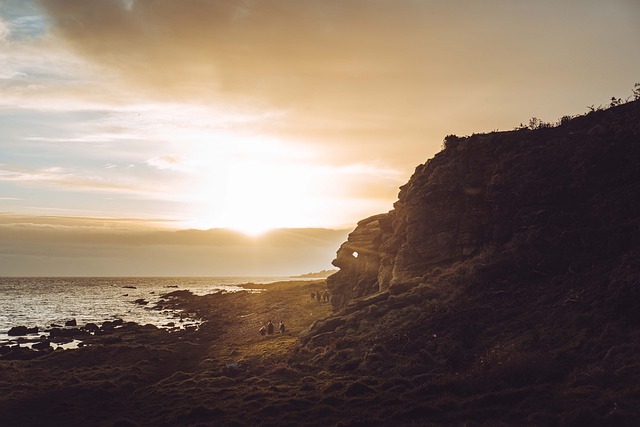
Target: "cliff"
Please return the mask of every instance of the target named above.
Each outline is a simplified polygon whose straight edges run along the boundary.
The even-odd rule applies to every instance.
[[[314,324],[303,338],[295,360],[336,370],[371,375],[397,375],[414,378],[399,394],[413,400],[417,388],[432,400],[424,413],[436,413],[432,420],[447,422],[456,420],[433,407],[444,393],[467,396],[506,395],[496,400],[514,401],[520,412],[509,419],[537,424],[559,419],[544,412],[549,404],[566,411],[563,420],[570,425],[584,418],[604,422],[638,420],[640,381],[640,339],[640,102],[636,101],[539,128],[446,138],[443,150],[421,166],[401,189],[393,210],[361,221],[338,251],[333,264],[341,270],[327,279],[335,314]],[[459,404],[458,410],[481,411],[468,402]]]
[[[617,255],[629,249],[637,238],[638,164],[640,124],[638,102],[577,118],[558,127],[477,135],[461,138],[450,136],[445,141],[446,148],[426,163],[417,167],[409,182],[402,187],[393,211],[362,220],[339,250],[333,263],[341,270],[329,278],[329,286],[335,296],[334,307],[339,309],[352,299],[385,290],[395,285],[428,279],[433,268],[473,257],[489,248],[497,252],[525,256],[527,260],[517,259],[519,267],[525,261],[531,272],[546,275],[584,268],[582,256],[599,258]]]

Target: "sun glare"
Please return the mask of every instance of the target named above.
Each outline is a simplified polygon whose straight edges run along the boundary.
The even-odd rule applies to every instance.
[[[301,197],[295,197],[304,194],[304,186],[305,176],[301,176],[300,172],[289,166],[275,162],[269,163],[250,160],[237,163],[229,172],[229,181],[227,185],[226,205],[223,221],[228,228],[235,229],[252,236],[257,236],[271,229],[281,227],[288,227],[299,224],[300,218],[295,218],[299,212],[297,204],[301,201]]]
[[[352,217],[362,217],[388,208],[376,199],[368,200],[353,197],[350,187],[372,176],[379,179],[380,170],[368,166],[330,167],[326,162],[328,154],[318,150],[317,146],[266,135],[261,135],[235,130],[220,130],[192,124],[180,126],[176,123],[163,130],[163,134],[171,136],[171,141],[181,141],[167,146],[163,154],[148,160],[148,165],[176,178],[173,182],[181,182],[175,188],[174,199],[180,206],[177,210],[180,226],[201,229],[224,228],[238,231],[250,236],[259,236],[275,228],[336,227],[350,226]],[[195,122],[206,122],[206,119],[192,112]]]
[[[228,228],[254,237],[259,236],[274,228],[312,227],[317,220],[312,212],[318,212],[316,194],[317,180],[309,164],[314,160],[307,153],[301,152],[277,140],[255,136],[226,135],[216,138],[211,135],[202,135],[199,142],[192,147],[198,147],[182,156],[196,160],[198,173],[193,176],[193,188],[189,190],[192,205],[190,212],[186,212],[188,226],[202,229],[213,228]]]

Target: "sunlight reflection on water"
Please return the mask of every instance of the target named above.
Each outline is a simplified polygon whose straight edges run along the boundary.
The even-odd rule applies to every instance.
[[[0,342],[6,342],[10,337],[6,334],[11,327],[21,325],[29,327],[38,326],[41,331],[52,324],[63,325],[67,320],[76,319],[78,326],[82,326],[89,322],[101,323],[107,320],[121,319],[142,324],[150,323],[159,326],[175,320],[174,312],[151,310],[161,295],[177,290],[189,290],[199,296],[219,290],[236,291],[241,289],[237,285],[249,282],[259,284],[291,279],[278,277],[226,277],[224,278],[0,278]],[[144,306],[133,302],[141,298],[150,303]]]

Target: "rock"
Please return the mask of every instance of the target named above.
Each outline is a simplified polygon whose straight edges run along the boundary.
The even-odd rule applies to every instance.
[[[380,224],[380,219],[385,218],[385,213],[365,219],[359,222],[355,230],[348,236],[348,240],[337,250],[337,257],[332,263],[341,270],[327,278],[327,285],[332,294],[331,303],[335,309],[341,308],[352,299],[372,294],[380,290],[380,283],[378,279],[378,273],[381,261],[380,246],[382,231]]]
[[[52,339],[61,337],[66,338],[76,339],[85,338],[91,336],[89,332],[78,328],[52,328],[50,331],[50,338]]]
[[[73,319],[66,321],[64,326],[69,327],[73,327],[77,326],[77,322],[76,319]]]
[[[10,329],[7,333],[9,336],[19,336],[26,335],[27,333],[27,327],[25,326],[15,326]]]
[[[112,330],[116,327],[115,326],[114,322],[110,321],[104,321],[102,324],[100,329],[103,331],[108,330]]]
[[[38,333],[39,331],[38,327],[35,327],[29,328],[25,326],[15,326],[17,327],[13,327],[6,333],[10,336],[23,336],[25,335]]]
[[[32,347],[35,350],[44,350],[51,349],[51,346],[50,341],[46,340],[44,340],[33,344]]]
[[[134,300],[133,303],[140,305],[147,305],[149,302],[146,300],[142,298],[141,298]]]
[[[90,322],[85,325],[83,329],[89,332],[95,333],[96,332],[100,330],[100,328],[97,324],[93,323]]]
[[[571,126],[535,131],[496,132],[461,138],[447,137],[444,150],[417,168],[407,184],[402,186],[392,211],[362,220],[339,249],[333,264],[341,270],[327,278],[334,309],[341,309],[351,300],[409,283],[417,283],[437,268],[470,259],[488,248],[504,249],[511,253],[520,251],[529,272],[546,275],[564,273],[573,265],[591,265],[591,259],[576,260],[576,252],[590,248],[594,260],[618,254],[632,247],[638,236],[634,214],[638,186],[636,178],[638,157],[637,140],[640,110],[636,104],[625,106],[625,113],[586,117],[572,122]],[[612,233],[613,224],[620,224],[619,229]],[[603,129],[617,129],[615,134]],[[553,247],[555,256],[548,255]]]

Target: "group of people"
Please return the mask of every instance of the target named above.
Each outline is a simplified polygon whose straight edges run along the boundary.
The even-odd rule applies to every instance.
[[[311,292],[311,299],[317,301],[318,303],[323,302],[330,302],[330,294],[328,290],[319,290],[315,292]],[[274,323],[269,319],[268,322],[262,325],[259,330],[260,335],[271,335],[275,333],[275,327]],[[282,320],[278,326],[278,330],[282,335],[285,331],[285,326]]]
[[[330,294],[328,290],[326,290],[323,292],[319,290],[316,292],[311,292],[311,297],[312,301],[314,299],[318,301],[316,302],[326,302],[330,301]]]
[[[259,329],[259,333],[262,335],[270,335],[274,334],[275,330],[275,326],[273,322],[271,320],[267,320],[269,321]],[[283,322],[284,321],[280,321],[278,328],[278,329],[280,333],[284,333],[285,331],[285,326]]]

